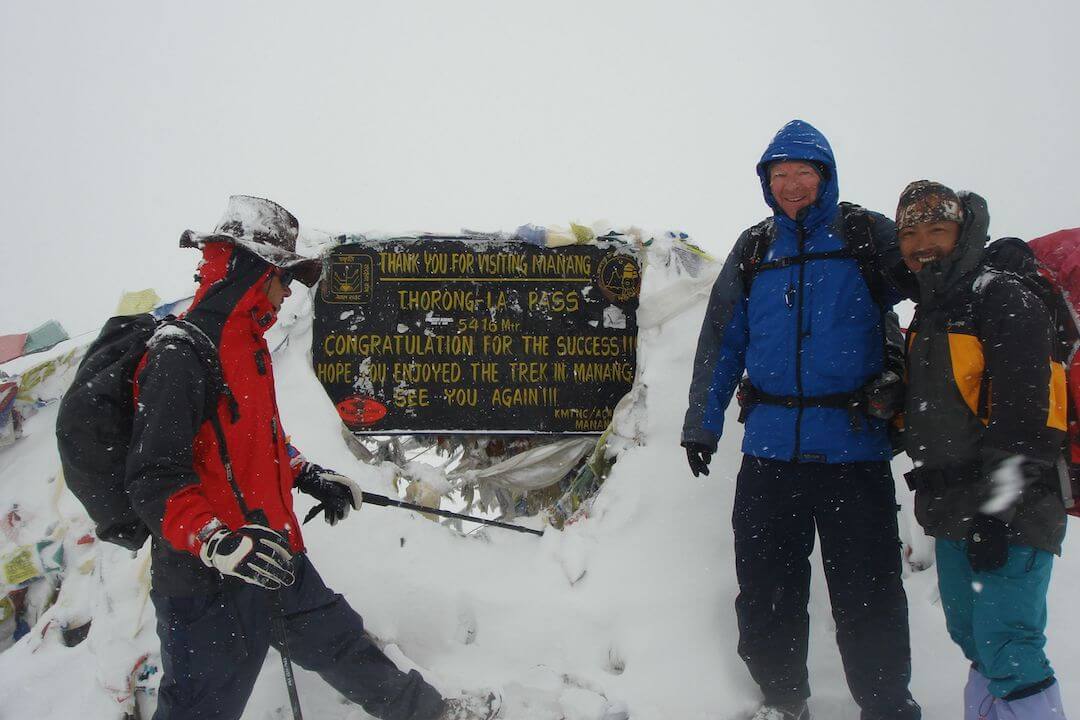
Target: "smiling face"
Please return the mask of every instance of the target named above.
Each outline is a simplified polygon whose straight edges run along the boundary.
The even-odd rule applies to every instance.
[[[795,161],[783,161],[775,163],[769,167],[769,188],[781,209],[790,219],[795,219],[799,211],[810,205],[817,199],[821,178],[816,168],[807,162]]]
[[[898,233],[900,251],[906,266],[913,272],[918,273],[931,262],[944,258],[955,250],[959,238],[960,224],[952,221],[935,221],[912,225],[904,228]]]

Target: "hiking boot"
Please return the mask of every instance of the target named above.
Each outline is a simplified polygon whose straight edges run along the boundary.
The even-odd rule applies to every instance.
[[[459,697],[445,699],[442,711],[434,720],[491,720],[497,717],[501,708],[501,697],[497,692],[489,691],[465,693]]]
[[[802,702],[791,704],[763,704],[752,717],[751,720],[812,720],[806,702]]]

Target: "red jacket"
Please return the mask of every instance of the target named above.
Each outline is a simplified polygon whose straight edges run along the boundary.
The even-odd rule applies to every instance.
[[[215,517],[234,530],[247,522],[227,475],[214,428],[208,420],[208,386],[205,367],[187,342],[154,342],[136,373],[136,411],[128,463],[128,489],[134,507],[154,533],[154,587],[167,594],[184,594],[221,580],[197,559],[201,544],[196,533]],[[271,527],[286,534],[294,552],[305,548],[291,498],[294,476],[277,407],[271,358],[263,335],[277,318],[263,290],[272,268],[252,254],[219,242],[205,246],[199,272],[199,287],[186,319],[200,328],[218,348],[223,377],[237,403],[239,415],[234,419],[224,396],[219,397],[213,410],[219,418],[236,485],[249,511],[262,510]]]

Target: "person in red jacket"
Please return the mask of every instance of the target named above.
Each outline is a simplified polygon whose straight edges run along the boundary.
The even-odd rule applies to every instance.
[[[278,412],[271,355],[263,334],[273,325],[293,278],[313,287],[319,280],[322,262],[295,254],[298,222],[287,210],[266,199],[235,195],[214,233],[183,232],[180,245],[202,249],[197,292],[185,318],[201,336],[192,342],[170,342],[170,330],[156,334],[136,374],[136,408],[127,467],[127,488],[133,506],[152,532],[152,588],[163,667],[155,720],[240,718],[269,646],[281,644],[273,629],[273,613],[281,609],[290,656],[301,666],[316,672],[343,695],[380,720],[428,720],[432,718],[488,718],[496,712],[494,695],[446,700],[414,670],[402,673],[365,632],[362,619],[341,596],[328,589],[308,558],[291,496],[294,487],[317,498],[332,525],[362,503],[362,493],[352,480],[310,462],[288,445]],[[217,349],[222,378],[211,377],[196,348],[199,343]]]

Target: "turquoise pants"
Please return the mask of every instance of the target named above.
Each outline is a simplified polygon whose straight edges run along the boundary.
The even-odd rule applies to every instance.
[[[995,697],[1001,698],[1053,676],[1053,671],[1044,653],[1047,612],[1046,599],[1053,559],[1051,553],[1028,546],[1011,545],[1006,565],[996,570],[976,573],[971,568],[966,555],[966,542],[938,538],[936,545],[936,560],[941,598],[950,635],[977,670],[990,680],[988,691]]]

